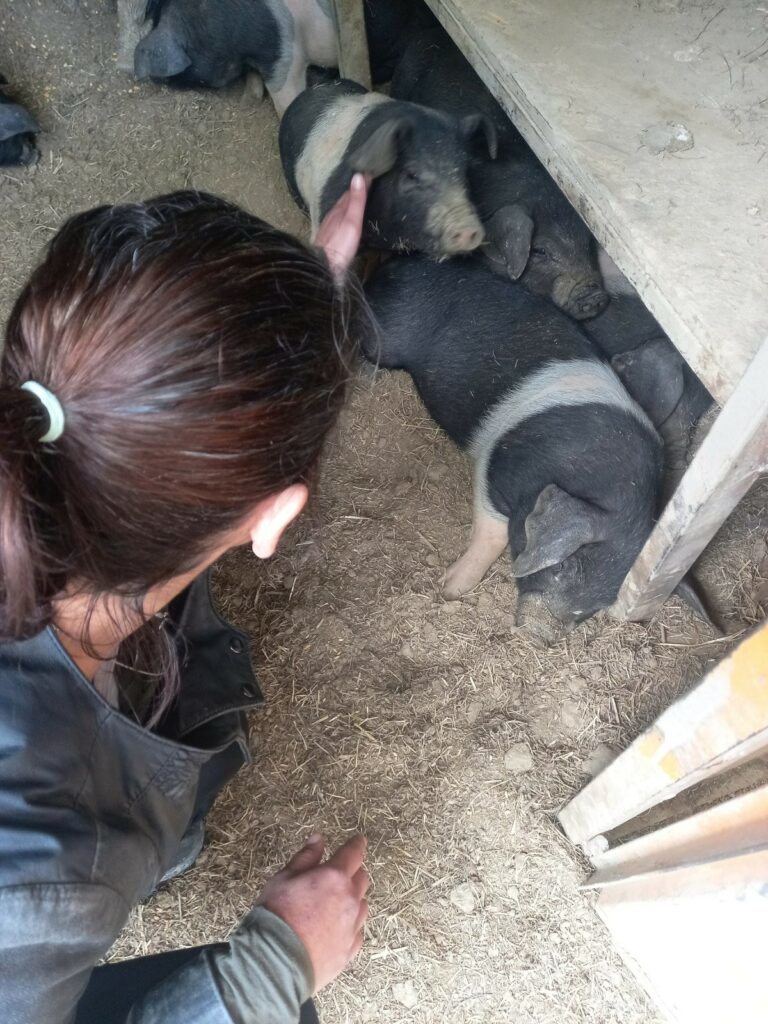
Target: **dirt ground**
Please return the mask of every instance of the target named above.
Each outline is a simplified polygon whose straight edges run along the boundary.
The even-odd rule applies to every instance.
[[[474,594],[455,604],[441,601],[438,577],[466,541],[471,512],[469,473],[464,459],[428,420],[405,376],[361,372],[342,422],[328,449],[323,479],[312,506],[272,561],[262,565],[244,550],[228,557],[215,573],[222,609],[253,636],[253,654],[268,704],[253,719],[253,763],[232,785],[211,816],[208,844],[195,869],[137,909],[112,954],[117,958],[224,938],[255,899],[263,881],[313,829],[323,829],[334,843],[360,828],[370,837],[371,917],[367,946],[353,968],[319,997],[323,1016],[330,1022],[358,1021],[547,1024],[653,1024],[659,1020],[614,952],[580,885],[587,867],[557,830],[555,812],[587,781],[590,757],[600,745],[619,750],[705,670],[768,605],[768,487],[756,487],[709,549],[701,573],[730,636],[717,639],[674,599],[648,624],[619,624],[602,614],[547,651],[535,648],[514,625],[514,592],[505,558]],[[290,230],[306,230],[284,187],[276,148],[276,120],[269,103],[244,102],[237,88],[223,94],[177,93],[133,82],[115,70],[115,12],[106,0],[0,0],[0,67],[44,128],[38,167],[0,173],[0,237],[3,246],[2,317],[41,248],[67,215],[95,204],[137,199],[184,186],[213,190]]]

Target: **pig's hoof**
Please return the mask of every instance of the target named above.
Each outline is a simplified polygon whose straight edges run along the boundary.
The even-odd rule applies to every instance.
[[[441,580],[443,597],[448,601],[457,600],[474,588],[479,581],[468,570],[466,565],[460,559],[447,569]]]

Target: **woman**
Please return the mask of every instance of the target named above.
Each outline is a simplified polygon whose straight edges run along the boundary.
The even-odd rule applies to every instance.
[[[144,203],[92,210],[65,223],[15,304],[0,365],[0,1019],[6,1024],[127,1021],[244,1024],[317,1019],[308,998],[344,969],[360,948],[366,912],[365,840],[356,836],[323,862],[324,840],[316,834],[266,886],[259,903],[225,944],[95,968],[123,926],[133,905],[193,862],[202,844],[204,817],[216,795],[247,758],[245,711],[261,700],[247,658],[247,638],[215,616],[209,602],[205,570],[226,550],[248,542],[260,559],[272,555],[284,530],[303,509],[323,443],[341,407],[348,370],[348,324],[363,307],[342,276],[357,247],[366,197],[366,182],[358,175],[315,239],[325,256],[214,196],[182,192]]]

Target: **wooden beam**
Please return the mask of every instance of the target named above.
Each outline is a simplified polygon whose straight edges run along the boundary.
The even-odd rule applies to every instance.
[[[768,466],[768,341],[765,341],[714,424],[667,506],[623,585],[614,609],[619,618],[646,619],[656,612],[699,556],[739,501]]]
[[[591,844],[595,838],[701,781],[745,761],[768,748],[768,626],[768,622],[746,639],[732,654],[717,665],[696,688],[674,704],[645,732],[561,811],[559,819],[566,834],[575,844]]]
[[[715,864],[691,865],[669,873],[609,887],[601,892],[596,908],[626,964],[672,1024],[764,1024],[768,1017],[768,985],[765,980],[764,945],[768,895],[765,879],[768,868],[768,851],[760,850],[727,857]]]
[[[596,871],[582,887],[600,889],[632,879],[644,878],[674,870],[682,866],[717,862],[738,853],[745,853],[758,849],[768,849],[768,784],[755,790],[726,800],[716,806],[598,854],[591,858]]]
[[[370,90],[372,85],[364,13],[363,0],[334,0],[339,54],[339,69],[342,76],[357,82]]]

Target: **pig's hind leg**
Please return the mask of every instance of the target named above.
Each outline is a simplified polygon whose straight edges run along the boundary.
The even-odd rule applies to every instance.
[[[476,495],[473,515],[472,532],[469,546],[463,555],[448,568],[442,580],[444,596],[446,600],[455,600],[472,590],[481,581],[495,561],[502,555],[508,543],[508,522],[506,518],[500,518],[489,513],[478,500]]]

